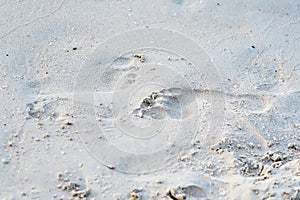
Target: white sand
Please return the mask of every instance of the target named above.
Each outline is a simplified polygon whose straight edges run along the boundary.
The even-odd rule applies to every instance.
[[[96,0],[80,1],[57,0],[49,1],[4,1],[0,1],[0,124],[0,199],[143,199],[300,199],[300,54],[300,24],[299,20],[300,6],[299,1],[195,1],[191,0],[141,1]]]

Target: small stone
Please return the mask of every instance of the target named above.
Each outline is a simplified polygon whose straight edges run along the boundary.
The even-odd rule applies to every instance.
[[[284,164],[280,161],[276,162],[275,161],[272,165],[273,168],[278,168],[282,166]]]
[[[83,198],[88,197],[90,193],[90,189],[85,189],[81,190],[78,190],[80,191],[74,190],[73,189],[70,193],[71,196],[74,197],[79,197],[79,199]]]
[[[209,94],[211,91],[209,89],[205,89],[204,92],[205,94]],[[223,140],[222,141],[223,143]]]
[[[64,182],[69,182],[71,180],[68,178],[64,178]],[[71,184],[71,183],[70,182],[70,184]]]
[[[144,55],[140,54],[134,54],[134,57],[138,58],[140,62],[145,62],[145,58]]]
[[[222,144],[226,144],[227,141],[228,143],[228,138],[224,137],[225,138],[222,138],[221,142]]]
[[[58,180],[62,180],[62,178],[63,174],[60,172],[57,173],[57,178]]]
[[[130,195],[130,200],[138,200],[139,198],[138,194],[134,192],[133,191]]]
[[[83,163],[79,163],[78,165],[80,169],[81,168],[83,167]]]
[[[57,187],[58,189],[62,189],[63,185],[62,184],[58,184]]]
[[[10,148],[11,147],[13,146],[13,142],[12,141],[8,141],[7,144]]]
[[[186,161],[188,158],[188,156],[181,156],[180,154],[179,159],[181,161]]]
[[[73,124],[73,123],[69,121],[65,121],[64,124],[69,126]]]
[[[295,149],[295,144],[291,143],[288,143],[287,147],[289,148],[287,149]]]
[[[110,165],[107,165],[107,168],[111,169],[115,169],[115,167]]]
[[[166,195],[170,197],[171,199],[178,200],[184,200],[186,199],[186,195],[182,193],[181,193],[177,190],[181,190],[180,187],[175,190],[174,188],[169,188],[166,193]]]
[[[268,143],[267,141],[267,146],[270,147],[271,147],[275,144],[271,141],[269,141]]]
[[[271,160],[275,162],[280,161],[282,160],[280,155],[278,154],[274,154],[271,156]]]
[[[251,142],[247,145],[249,145],[249,147],[253,149],[254,148],[254,144]]]
[[[268,165],[264,165],[262,170],[259,175],[262,176],[266,176],[270,174],[271,172],[271,167]]]

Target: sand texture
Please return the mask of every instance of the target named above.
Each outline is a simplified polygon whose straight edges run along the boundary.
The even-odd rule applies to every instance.
[[[300,200],[300,2],[295,0],[258,1],[248,0],[225,1],[203,0],[153,0],[85,0],[0,0],[0,195],[0,199],[64,199],[143,200],[258,199],[265,200],[270,199]]]

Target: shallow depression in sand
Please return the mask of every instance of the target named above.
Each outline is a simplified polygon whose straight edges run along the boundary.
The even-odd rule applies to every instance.
[[[173,143],[173,140],[180,131],[182,120],[191,116],[197,117],[198,108],[196,100],[192,93],[185,93],[183,88],[192,90],[193,85],[185,79],[192,77],[195,73],[190,73],[193,69],[186,60],[171,52],[154,49],[141,49],[134,52],[127,53],[116,59],[107,67],[100,80],[111,86],[111,92],[95,92],[95,114],[101,119],[99,126],[103,129],[105,137],[112,143],[122,150],[133,153],[151,153],[160,150]],[[109,108],[111,114],[107,115],[100,109],[104,107]]]
[[[161,29],[141,29],[114,36],[97,49],[83,66],[78,76],[74,94],[74,103],[76,111],[86,119],[78,122],[78,127],[85,130],[80,131],[80,136],[92,156],[106,165],[112,165],[121,171],[153,171],[170,164],[174,158],[174,153],[187,150],[196,133],[206,142],[212,144],[219,136],[221,127],[223,115],[223,96],[200,96],[196,93],[204,93],[204,88],[217,89],[220,85],[220,80],[218,72],[207,55],[197,44],[178,33]],[[212,123],[212,119],[219,118],[218,123]],[[180,48],[175,43],[181,44]],[[119,41],[123,41],[121,47]]]

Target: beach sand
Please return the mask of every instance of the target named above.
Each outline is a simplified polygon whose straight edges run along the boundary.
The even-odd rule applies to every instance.
[[[0,199],[100,199],[132,200],[163,199],[168,200],[197,199],[300,199],[300,34],[300,5],[298,1],[229,1],[191,0],[143,1],[97,0],[7,1],[1,0],[0,5],[0,131]]]

